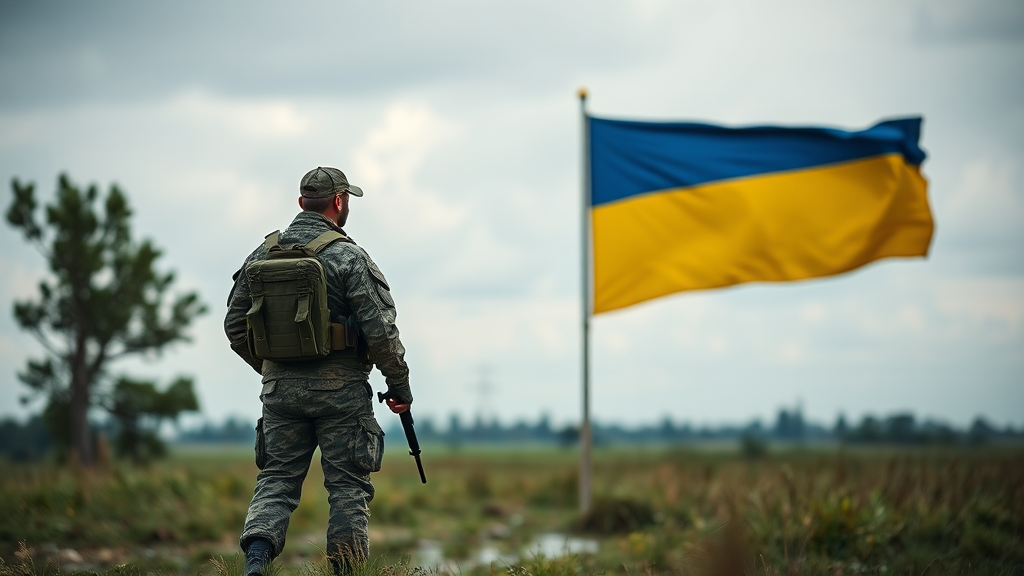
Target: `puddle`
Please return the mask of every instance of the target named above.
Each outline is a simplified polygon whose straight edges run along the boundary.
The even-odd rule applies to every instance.
[[[412,565],[417,566],[421,566],[434,568],[444,565],[444,558],[441,543],[429,540],[421,540],[412,558]]]
[[[518,555],[511,553],[502,553],[493,545],[486,544],[478,549],[471,559],[473,564],[477,565],[486,566],[496,563],[499,565],[510,565],[516,563],[519,559]]]
[[[420,541],[419,546],[412,556],[412,565],[455,572],[476,566],[488,566],[492,564],[505,565],[513,565],[524,559],[540,556],[547,558],[555,558],[571,554],[596,553],[600,547],[597,540],[570,536],[558,533],[545,533],[539,535],[517,553],[500,551],[498,547],[491,543],[486,543],[480,547],[466,560],[444,559],[441,543],[429,540]]]
[[[547,558],[553,558],[571,554],[594,553],[598,552],[599,544],[597,540],[568,536],[556,533],[546,533],[538,536],[525,551],[525,555],[542,555]]]

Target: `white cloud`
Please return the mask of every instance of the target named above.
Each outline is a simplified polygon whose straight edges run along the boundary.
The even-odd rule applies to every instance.
[[[939,225],[946,224],[959,230],[979,234],[989,235],[1010,232],[1019,232],[1024,220],[1024,190],[1018,170],[1019,164],[1007,159],[987,158],[978,158],[965,163],[960,174],[960,180],[952,195],[942,205],[945,222],[940,221]]]
[[[2,292],[3,296],[10,300],[32,298],[38,298],[38,283],[46,276],[45,269],[42,264],[44,258],[39,254],[39,260],[32,264],[21,261],[9,261]],[[35,250],[25,243],[22,248],[35,256]]]
[[[920,306],[913,304],[908,304],[900,307],[897,316],[897,323],[908,331],[916,335],[920,335],[925,331],[927,322],[926,315]]]
[[[1020,230],[1024,230],[1021,81],[1008,72],[1024,65],[1020,41],[992,16],[1020,10],[1017,4],[971,3],[971,30],[957,32],[958,3],[914,0],[908,3],[712,2],[445,4],[445,11],[412,3],[342,8],[364,55],[339,50],[334,41],[288,34],[297,17],[294,9],[251,10],[230,30],[184,6],[119,4],[27,20],[18,28],[0,19],[0,34],[15,35],[26,49],[0,55],[0,69],[10,81],[0,86],[0,181],[16,176],[37,181],[46,196],[61,169],[78,182],[122,183],[136,209],[135,230],[166,249],[161,266],[180,271],[181,285],[198,289],[212,312],[195,325],[196,345],[179,347],[158,363],[127,366],[144,374],[192,372],[209,415],[257,411],[252,374],[227,351],[219,325],[230,274],[266,232],[285,226],[296,211],[297,179],[316,164],[341,167],[368,195],[354,201],[348,230],[374,256],[393,284],[422,416],[468,411],[451,403],[483,363],[494,367],[504,414],[531,417],[541,409],[567,421],[577,417],[579,356],[578,252],[579,150],[575,87],[588,85],[595,112],[612,116],[861,126],[893,113],[923,113],[938,228],[936,247],[928,261],[879,263],[836,279],[679,295],[596,318],[593,323],[595,411],[623,421],[648,421],[669,411],[676,420],[734,420],[774,410],[778,402],[802,396],[814,417],[921,402],[935,415],[966,419],[978,412],[1019,422],[1010,385],[1021,379],[1022,305]],[[0,238],[18,249],[0,256],[5,299],[32,292],[41,261],[6,227]],[[5,347],[24,338],[5,313],[0,328]],[[11,369],[0,375],[2,399],[20,390]],[[158,11],[146,33],[123,22]],[[955,374],[976,374],[979,389],[967,393]],[[996,22],[1004,33],[994,42],[975,32]],[[657,384],[657,404],[636,391]],[[931,29],[920,24],[920,11],[933,12]],[[19,367],[24,358],[2,358]]]
[[[986,340],[998,340],[1005,341],[1019,339],[1024,327],[1024,278],[964,278],[941,281],[935,288],[935,301],[938,310],[947,316],[962,332],[963,338],[981,333]]]
[[[781,343],[778,349],[778,360],[784,364],[798,364],[804,357],[804,347],[801,342],[791,340]]]
[[[460,131],[455,124],[440,117],[425,104],[401,101],[388,106],[380,123],[369,130],[361,143],[356,145],[352,154],[352,175],[353,181],[367,190],[367,194],[382,194],[388,199],[386,216],[379,207],[383,204],[369,202],[368,213],[378,214],[393,228],[402,230],[408,234],[425,238],[438,232],[451,231],[465,221],[468,215],[466,207],[455,204],[440,191],[427,189],[418,177],[432,152],[448,140],[457,137]]]
[[[822,303],[816,302],[808,302],[801,307],[800,314],[802,319],[809,324],[818,324],[826,320],[828,316],[828,310]]]
[[[282,138],[291,139],[307,135],[314,124],[313,120],[303,114],[295,103],[282,100],[242,100],[235,98],[216,97],[200,89],[191,89],[180,94],[165,103],[161,112],[173,121],[185,123],[197,131],[208,133],[227,132],[246,139],[269,140]]]
[[[380,188],[387,187],[408,187],[415,184],[415,173],[422,165],[430,151],[457,133],[457,128],[451,123],[441,118],[424,103],[400,101],[387,107],[379,124],[370,129],[362,143],[357,146],[353,155],[353,165],[369,185]]]
[[[707,351],[711,354],[717,356],[722,356],[728,353],[730,349],[730,343],[729,339],[721,335],[713,335],[708,338],[707,345]]]

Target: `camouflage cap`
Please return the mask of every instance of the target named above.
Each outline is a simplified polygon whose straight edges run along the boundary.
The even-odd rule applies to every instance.
[[[363,196],[363,191],[358,187],[350,184],[343,172],[335,168],[329,167],[318,167],[305,174],[300,183],[300,193],[303,197],[312,198],[320,198],[343,192],[347,192],[354,196]]]

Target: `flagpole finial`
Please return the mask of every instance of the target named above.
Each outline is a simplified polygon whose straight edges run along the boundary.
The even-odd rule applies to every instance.
[[[585,100],[586,99],[588,95],[588,91],[586,87],[580,87],[578,90],[578,96],[581,100]]]

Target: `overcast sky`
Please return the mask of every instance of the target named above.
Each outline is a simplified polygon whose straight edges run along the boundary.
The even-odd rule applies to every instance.
[[[1024,424],[1024,2],[998,1],[530,2],[20,2],[0,0],[0,176],[4,211],[10,202],[9,180],[32,181],[48,201],[63,170],[78,184],[121,185],[135,210],[134,231],[165,249],[159,266],[178,272],[178,290],[197,290],[211,311],[193,325],[193,344],[178,345],[158,359],[115,364],[113,371],[168,381],[177,374],[194,376],[206,417],[257,416],[258,377],[229,351],[221,326],[231,274],[267,233],[286,226],[294,215],[299,177],[317,165],[337,166],[367,193],[353,200],[348,232],[370,253],[393,285],[420,418],[496,416],[505,422],[548,414],[559,424],[576,421],[580,411],[580,126],[576,88],[588,86],[592,113],[617,118],[689,120],[728,124],[823,125],[859,130],[889,116],[924,115],[925,172],[937,228],[928,259],[888,259],[836,278],[679,294],[594,318],[593,413],[599,421],[635,424],[669,418],[698,424],[771,420],[779,407],[801,405],[806,415],[823,422],[906,410],[963,426],[980,414],[999,424]],[[46,270],[41,257],[5,224],[0,239],[0,415],[26,415],[16,371],[41,350],[13,324],[11,302],[33,296]]]

